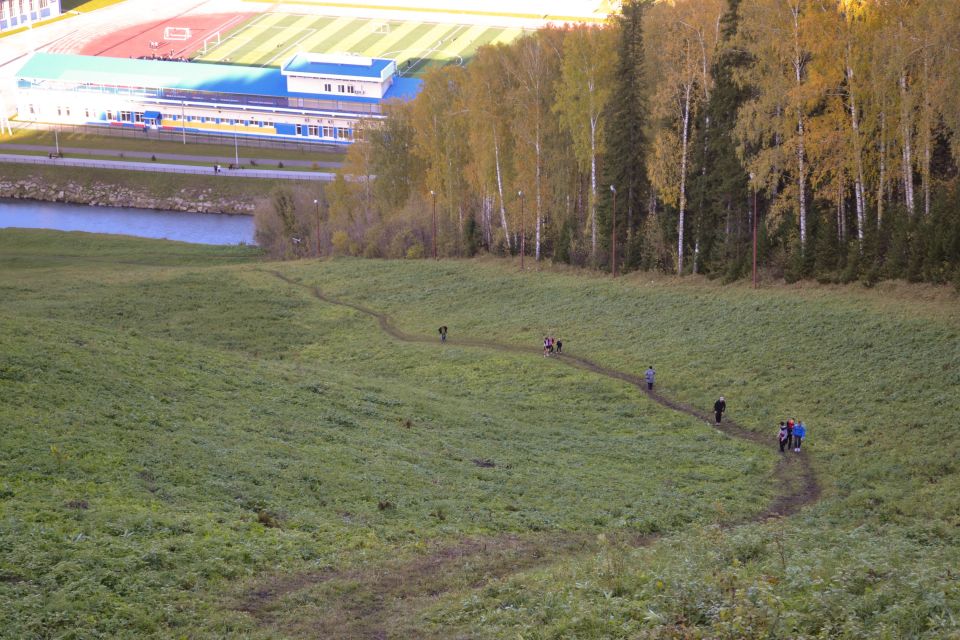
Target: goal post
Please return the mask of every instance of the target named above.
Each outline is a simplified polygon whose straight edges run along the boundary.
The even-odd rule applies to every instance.
[[[388,34],[391,32],[390,23],[382,23],[377,26],[374,33],[379,34]]]
[[[204,38],[201,49],[204,56],[221,44],[221,35],[220,31],[217,31]]]
[[[166,27],[164,30],[164,40],[169,41],[184,41],[189,40],[192,36],[191,29],[187,27]]]

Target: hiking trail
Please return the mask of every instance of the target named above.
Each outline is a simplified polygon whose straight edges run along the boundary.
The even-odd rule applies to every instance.
[[[294,637],[370,638],[407,637],[415,630],[401,628],[400,609],[426,607],[439,596],[457,589],[477,588],[517,572],[541,566],[566,554],[594,551],[602,544],[621,544],[633,547],[648,546],[662,535],[631,535],[624,531],[606,535],[606,541],[599,541],[596,533],[555,533],[524,536],[513,534],[496,537],[470,537],[451,545],[436,544],[424,555],[375,569],[331,570],[273,576],[247,592],[234,609],[248,613],[264,626],[277,626],[278,602],[285,596],[327,584],[339,585],[335,602],[324,602],[323,612],[315,619],[302,619],[293,625],[283,624],[277,630]],[[806,451],[781,457],[773,472],[781,491],[764,510],[748,518],[720,524],[723,528],[790,515],[819,500],[821,490]],[[773,439],[730,420],[715,425],[712,414],[647,389],[643,377],[607,367],[581,356],[563,353],[555,361],[633,385],[653,401],[665,407],[699,419],[731,437],[759,445],[772,445]],[[290,285],[308,289],[316,299],[334,305],[346,307],[376,319],[383,332],[401,342],[472,347],[521,354],[540,355],[542,348],[506,344],[466,337],[440,344],[434,336],[409,334],[398,328],[387,315],[357,303],[325,295],[320,289],[276,271],[269,272]]]

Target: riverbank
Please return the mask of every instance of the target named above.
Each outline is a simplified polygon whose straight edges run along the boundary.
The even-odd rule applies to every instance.
[[[61,167],[31,166],[4,164],[0,176],[0,197],[18,199],[114,207],[128,207],[198,213],[219,213],[252,215],[258,203],[269,196],[284,180],[233,178],[228,183],[211,175],[168,174],[111,170],[96,170],[71,167],[67,173]]]

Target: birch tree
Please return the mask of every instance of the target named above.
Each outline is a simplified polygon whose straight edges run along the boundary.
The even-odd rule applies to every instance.
[[[573,140],[575,154],[581,167],[589,168],[590,186],[588,207],[591,250],[591,263],[597,264],[597,161],[603,150],[604,130],[606,106],[612,92],[616,53],[616,35],[612,29],[577,26],[567,35],[564,44],[561,76],[554,108]]]

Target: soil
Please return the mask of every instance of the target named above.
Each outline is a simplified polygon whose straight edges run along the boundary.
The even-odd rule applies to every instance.
[[[360,570],[312,572],[271,576],[244,594],[235,608],[253,616],[258,622],[291,637],[356,638],[378,639],[431,636],[425,629],[402,629],[403,611],[423,609],[442,594],[467,588],[476,589],[520,571],[545,565],[561,557],[592,552],[605,545],[646,546],[659,539],[659,535],[631,535],[621,532],[615,534],[557,533],[464,539],[453,545],[438,545],[417,558]],[[784,489],[764,510],[744,521],[724,523],[725,527],[787,516],[819,500],[821,490],[807,452],[782,456],[774,471],[777,486]],[[565,354],[558,357],[561,362],[634,385],[652,400],[666,407],[697,418],[728,435],[751,443],[773,446],[773,440],[727,419],[716,425],[712,414],[646,389],[645,381],[639,376],[612,369],[580,356]],[[328,303],[349,307],[376,319],[384,332],[401,342],[436,343],[436,338],[409,334],[397,328],[388,316],[358,304],[337,299],[276,271],[272,274],[291,285],[309,288],[314,297]],[[317,591],[318,613],[292,622],[280,619],[284,597],[306,591]],[[539,355],[542,350],[460,337],[447,343],[517,353]]]

